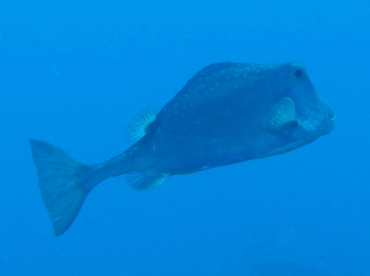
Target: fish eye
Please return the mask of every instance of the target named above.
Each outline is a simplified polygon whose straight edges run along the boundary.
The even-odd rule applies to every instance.
[[[304,74],[304,72],[302,70],[298,69],[296,71],[295,69],[294,75],[297,79],[301,78]]]
[[[292,78],[296,80],[300,80],[304,79],[305,73],[306,75],[306,71],[304,67],[304,66],[298,63],[295,63],[291,64],[291,69],[290,73]]]

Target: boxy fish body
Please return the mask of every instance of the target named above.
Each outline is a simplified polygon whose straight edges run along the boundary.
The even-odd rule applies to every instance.
[[[270,64],[218,63],[206,67],[196,74],[157,115],[152,107],[148,107],[132,121],[127,130],[127,139],[134,144],[121,154],[101,164],[95,165],[86,165],[72,159],[61,149],[42,141],[30,139],[34,160],[38,174],[40,190],[54,227],[55,234],[60,235],[68,229],[77,215],[89,191],[106,178],[126,174],[129,184],[136,189],[147,189],[161,185],[167,176],[171,175],[191,173],[211,168],[279,154],[292,150],[311,142],[321,136],[327,134],[333,129],[335,116],[330,107],[321,100],[309,78],[305,68],[300,63]]]

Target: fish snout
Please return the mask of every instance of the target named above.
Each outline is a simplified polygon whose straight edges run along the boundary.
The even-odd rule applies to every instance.
[[[334,129],[335,125],[334,121],[336,120],[336,116],[334,111],[328,106],[327,109],[328,109],[327,116],[327,125],[325,129],[326,130],[324,134],[324,135],[328,134]]]
[[[332,121],[334,121],[336,119],[336,115],[334,111],[328,106],[328,119]]]

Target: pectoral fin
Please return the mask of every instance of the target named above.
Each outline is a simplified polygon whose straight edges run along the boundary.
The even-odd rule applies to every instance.
[[[297,120],[296,115],[295,104],[293,100],[292,99],[288,97],[284,97],[271,108],[269,116],[269,128],[274,131],[280,131],[286,126],[296,122]]]

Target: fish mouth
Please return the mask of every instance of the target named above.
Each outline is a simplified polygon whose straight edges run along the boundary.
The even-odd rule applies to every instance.
[[[327,117],[328,119],[327,123],[326,130],[323,135],[329,134],[333,129],[334,129],[335,125],[334,121],[336,120],[336,115],[333,110],[329,107],[328,108],[328,113]]]
[[[332,121],[335,121],[336,119],[336,115],[333,110],[329,107],[328,108],[328,119]]]

